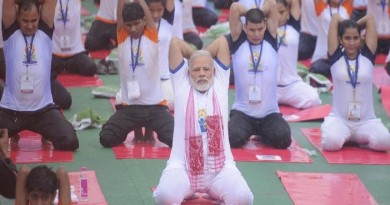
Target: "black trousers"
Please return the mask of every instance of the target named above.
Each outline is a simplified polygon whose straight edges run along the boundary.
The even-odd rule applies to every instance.
[[[268,115],[263,118],[254,118],[243,113],[243,112],[236,110],[231,110],[229,124],[228,123],[230,147],[234,148],[238,148],[243,146],[249,139],[253,135],[259,135],[261,138],[263,143],[272,147],[281,149],[285,149],[290,146],[291,142],[291,131],[289,126],[280,113],[272,113]]]
[[[108,148],[116,146],[125,141],[128,133],[139,127],[146,127],[151,129],[156,132],[159,140],[160,141],[166,144],[170,147],[172,146],[173,135],[174,121],[166,106],[156,105],[129,105],[127,106],[117,107],[117,110],[103,126],[100,135],[100,142],[102,146]]]

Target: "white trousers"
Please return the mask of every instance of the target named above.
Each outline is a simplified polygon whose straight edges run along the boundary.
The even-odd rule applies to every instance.
[[[322,146],[324,150],[333,151],[340,150],[346,142],[353,142],[357,143],[362,147],[366,147],[374,150],[381,151],[385,151],[390,150],[390,135],[389,131],[383,124],[379,118],[360,122],[353,122],[342,119],[338,117],[332,116],[327,116],[321,126],[322,140]]]
[[[316,89],[312,87],[308,84],[302,81],[300,81],[284,87],[277,87],[277,92],[278,104],[282,104],[291,106],[300,109],[305,109],[317,106],[321,104],[322,103],[318,93]]]
[[[221,201],[227,205],[253,205],[253,195],[245,180],[238,169],[232,165],[225,165],[219,173],[214,173],[207,175],[207,180],[209,191],[207,192],[213,199]],[[185,199],[193,195],[196,191],[192,190],[191,191],[189,178],[185,169],[177,168],[166,168],[163,172],[156,190],[153,194],[156,204],[161,205],[180,205],[183,201]]]

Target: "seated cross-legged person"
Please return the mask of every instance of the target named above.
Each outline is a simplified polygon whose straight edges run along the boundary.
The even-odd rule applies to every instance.
[[[328,50],[334,84],[333,90],[332,109],[330,114],[325,119],[321,126],[322,138],[322,146],[324,150],[334,151],[340,150],[345,143],[349,142],[353,142],[358,144],[362,147],[380,151],[385,151],[390,150],[390,135],[389,131],[383,124],[380,119],[375,116],[372,92],[372,78],[376,47],[377,47],[377,34],[373,17],[368,15],[360,19],[357,23],[352,20],[343,20],[339,15],[334,15],[331,20],[328,38]],[[360,28],[365,28],[364,46],[361,50],[361,45]]]

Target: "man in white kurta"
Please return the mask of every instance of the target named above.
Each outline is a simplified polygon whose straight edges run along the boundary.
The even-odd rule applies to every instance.
[[[225,37],[220,37],[208,47],[209,52],[203,50],[193,53],[188,63],[184,58],[190,56],[192,49],[182,41],[177,38],[171,39],[170,50],[170,63],[171,77],[175,94],[175,119],[173,145],[170,157],[160,179],[159,185],[153,195],[157,204],[181,204],[186,198],[190,197],[196,192],[206,193],[213,199],[222,201],[226,204],[253,204],[253,196],[245,180],[235,165],[229,144],[227,124],[228,116],[228,90],[230,70],[229,65],[229,51]]]

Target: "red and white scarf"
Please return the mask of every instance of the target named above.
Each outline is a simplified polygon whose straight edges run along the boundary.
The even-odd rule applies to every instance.
[[[194,89],[191,87],[188,98],[186,111],[185,134],[186,164],[190,180],[191,189],[198,191],[206,191],[204,176],[204,166],[205,160],[203,154],[203,148],[202,134],[196,135],[196,131],[199,124],[195,117]],[[213,88],[211,88],[208,93],[212,95],[212,105],[213,103],[212,115],[206,117],[207,133],[207,138],[208,144],[207,149],[207,162],[211,172],[219,172],[223,167],[225,159],[223,143],[224,132],[223,121],[217,97]],[[209,108],[211,103],[207,103],[207,109],[208,113],[211,113]]]

